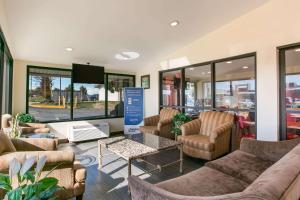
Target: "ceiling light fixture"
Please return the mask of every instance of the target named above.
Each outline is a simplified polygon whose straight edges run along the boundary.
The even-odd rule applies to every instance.
[[[132,60],[137,59],[140,55],[139,53],[135,52],[122,52],[115,55],[115,57],[116,59],[125,61],[126,60]]]
[[[65,50],[69,52],[73,51],[73,48],[69,47],[65,48]]]
[[[232,63],[232,61],[228,61],[225,63],[230,64]]]
[[[297,52],[300,52],[300,48],[298,48],[294,50]]]
[[[210,70],[209,72],[208,70],[207,74],[211,74]]]
[[[176,21],[172,21],[170,24],[171,27],[174,27],[179,25],[179,21],[175,20]]]
[[[246,66],[241,67],[244,69],[248,69],[250,67]]]

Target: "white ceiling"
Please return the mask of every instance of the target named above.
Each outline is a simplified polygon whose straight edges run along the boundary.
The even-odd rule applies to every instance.
[[[15,58],[34,61],[64,64],[91,62],[91,64],[108,66],[113,69],[136,71],[137,69],[162,60],[169,54],[198,38],[210,32],[268,1],[269,0],[25,0],[5,0],[4,4],[7,15],[7,21],[11,42],[11,50]],[[141,54],[140,58],[132,61],[119,61],[114,58],[115,54],[123,51],[135,51]],[[174,20],[179,20],[180,26],[170,28],[169,23]],[[74,52],[65,52],[66,47],[74,47]]]

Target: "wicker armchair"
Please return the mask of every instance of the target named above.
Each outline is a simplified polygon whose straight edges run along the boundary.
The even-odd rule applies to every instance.
[[[43,138],[39,139],[35,138],[13,139],[9,139],[8,136],[1,132],[0,133],[0,173],[7,174],[9,169],[9,164],[12,159],[15,158],[20,162],[24,162],[27,157],[34,156],[38,157],[44,155],[47,157],[46,165],[43,169],[42,176],[48,173],[55,167],[59,164],[59,166],[52,171],[48,176],[56,178],[59,180],[58,186],[64,186],[65,190],[58,191],[57,195],[59,199],[68,199],[74,197],[79,200],[82,199],[83,194],[85,190],[86,169],[78,162],[74,160],[74,153],[66,151],[56,151],[56,144],[55,140]],[[2,199],[4,195],[4,191],[0,189],[0,199]]]
[[[171,133],[172,125],[172,120],[175,115],[179,113],[179,111],[175,109],[165,108],[161,110],[159,115],[157,115],[145,118],[144,121],[144,126],[140,126],[140,131],[143,133],[149,133],[168,138],[173,139],[175,138],[174,134]]]
[[[200,158],[208,160],[212,160],[230,151],[230,141],[231,131],[234,121],[234,115],[226,112],[220,112],[211,111],[207,112],[202,112],[198,118],[181,126],[182,135],[178,137],[178,141],[181,141],[183,144],[183,152],[188,155],[194,157]]]

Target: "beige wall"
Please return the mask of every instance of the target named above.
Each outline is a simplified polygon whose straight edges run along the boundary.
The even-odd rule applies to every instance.
[[[300,1],[296,0],[273,0],[207,35],[182,48],[166,57],[164,64],[168,63],[174,63],[174,59],[186,64],[191,64],[229,57],[252,52],[257,52],[257,119],[258,139],[263,140],[278,140],[279,133],[278,84],[277,54],[276,47],[292,43],[300,42],[300,14],[299,9],[300,5]],[[162,68],[158,62],[155,66],[148,66],[136,73],[139,80],[141,75],[151,73],[151,89],[146,91],[146,116],[158,113],[158,71]],[[163,68],[172,68],[172,66],[164,65]],[[183,66],[179,62],[174,65]]]
[[[46,67],[51,67],[60,68],[71,69],[71,66],[56,64],[44,63],[28,61],[18,60],[14,60],[14,64],[13,87],[13,113],[25,112],[26,110],[26,81],[27,65],[30,65]],[[68,125],[73,124],[96,123],[102,121],[108,122],[110,125],[111,132],[123,131],[123,118],[117,118],[115,119],[95,120],[83,121],[79,121],[64,123],[53,123],[49,124],[50,126],[53,130],[65,135],[68,134],[64,131],[68,130]],[[114,71],[104,70],[107,72],[123,73],[130,74],[134,74],[133,72],[119,71]]]

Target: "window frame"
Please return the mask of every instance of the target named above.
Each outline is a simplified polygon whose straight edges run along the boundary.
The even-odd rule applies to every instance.
[[[211,67],[211,93],[212,105],[209,109],[208,107],[204,108],[205,110],[222,111],[226,111],[239,112],[248,111],[255,112],[255,122],[256,120],[255,129],[255,130],[257,134],[257,53],[255,52],[250,52],[252,53],[248,53],[230,57],[203,62],[181,67],[163,70],[159,71],[159,111],[163,108],[174,108],[180,110],[181,110],[183,113],[186,107],[185,104],[185,92],[183,91],[182,94],[182,98],[183,100],[181,105],[179,106],[166,106],[162,105],[162,81],[163,73],[168,72],[181,70],[182,74],[182,79],[185,80],[185,70],[189,68],[193,68],[210,65]],[[234,109],[230,108],[225,110],[224,109],[216,108],[216,65],[217,63],[229,61],[238,59],[249,58],[247,57],[252,57],[254,58],[254,62],[255,86],[255,109]],[[182,86],[183,90],[185,89],[185,81],[182,81]],[[257,135],[256,133],[255,136],[257,139]]]
[[[300,43],[293,43],[288,45],[278,46],[277,49],[278,72],[279,88],[279,115],[279,128],[280,132],[279,135],[279,139],[280,141],[287,140],[287,134],[286,109],[286,104],[285,106],[286,100],[286,86],[285,88],[286,80],[286,66],[285,51],[300,47]]]
[[[104,74],[105,78],[104,89],[105,87],[105,115],[93,117],[89,117],[75,118],[73,112],[74,112],[73,107],[73,97],[74,85],[72,73],[72,69],[68,69],[56,67],[47,67],[31,65],[27,65],[26,84],[26,113],[28,113],[29,109],[29,72],[30,68],[43,69],[52,70],[56,70],[67,71],[71,72],[71,98],[70,105],[71,103],[70,110],[70,120],[55,120],[43,121],[41,122],[45,123],[68,122],[73,121],[93,120],[110,119],[118,118],[122,118],[125,116],[114,116],[112,117],[108,116],[107,110],[108,106],[108,90],[107,92],[108,75],[115,75],[127,77],[133,77],[133,86],[134,88],[136,84],[135,81],[136,76],[131,74],[124,74],[114,73],[108,72]]]
[[[4,78],[3,79],[4,73],[4,64],[5,56],[7,56],[7,62],[9,62],[9,68],[6,70],[9,70],[9,78],[8,76],[9,90],[8,88],[9,96],[8,109],[7,109],[9,114],[12,114],[12,95],[13,89],[12,91],[13,85],[13,58],[8,46],[3,32],[0,26],[0,82],[2,86],[3,86],[3,82]],[[3,87],[1,87],[0,88],[0,113],[1,115],[0,120],[2,116],[2,105],[3,91]],[[0,123],[0,127],[1,129],[1,125]]]

